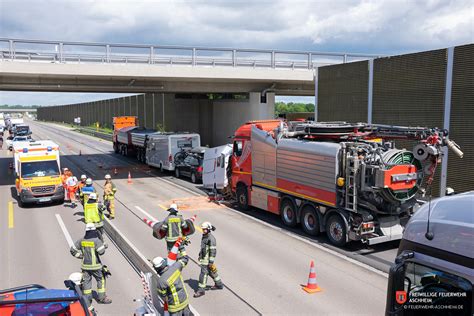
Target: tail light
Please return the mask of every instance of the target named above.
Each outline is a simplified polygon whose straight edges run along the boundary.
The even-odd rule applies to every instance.
[[[172,155],[168,155],[170,156],[168,157],[170,164],[173,160],[173,159]]]
[[[196,169],[198,170],[196,171],[201,173],[203,171],[203,167],[201,166],[200,166]]]
[[[362,223],[362,230],[372,230],[374,227],[374,222],[366,222]]]

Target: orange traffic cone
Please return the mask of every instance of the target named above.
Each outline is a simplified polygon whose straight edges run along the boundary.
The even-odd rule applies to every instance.
[[[316,274],[314,265],[314,261],[312,259],[310,266],[310,271],[307,285],[303,287],[303,290],[310,294],[313,293],[320,292],[322,289],[317,285],[316,278]]]
[[[177,260],[179,249],[180,246],[182,241],[181,236],[175,243],[168,255],[167,260],[167,265],[170,266],[176,262]]]
[[[130,171],[129,170],[128,177],[128,184],[132,184],[133,183],[132,180]]]

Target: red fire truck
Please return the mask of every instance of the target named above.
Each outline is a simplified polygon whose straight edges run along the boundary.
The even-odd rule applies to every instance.
[[[423,203],[422,198],[430,189],[436,167],[441,163],[443,145],[447,146],[461,156],[461,152],[456,144],[449,140],[447,131],[436,129],[337,122],[285,122],[278,120],[251,121],[237,129],[234,136],[232,163],[232,189],[236,196],[240,208],[246,210],[251,206],[280,215],[284,224],[291,227],[301,224],[304,231],[313,236],[325,231],[332,244],[342,246],[350,241],[359,240],[372,244],[401,239],[404,225],[416,209]],[[415,144],[413,150],[395,149],[394,140],[412,140]]]

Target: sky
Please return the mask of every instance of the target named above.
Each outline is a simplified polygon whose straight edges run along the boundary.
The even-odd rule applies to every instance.
[[[329,1],[271,0],[260,1],[256,0],[235,1],[227,0],[192,1],[122,0],[0,0],[0,37],[7,38],[36,39],[64,41],[107,42],[143,44],[254,48],[269,49],[365,53],[387,55],[392,55],[447,47],[474,42],[474,0],[336,0]],[[48,105],[74,103],[114,97],[118,94],[49,93],[17,92],[0,91],[0,104],[33,104]],[[278,97],[278,100],[312,102],[313,98]]]

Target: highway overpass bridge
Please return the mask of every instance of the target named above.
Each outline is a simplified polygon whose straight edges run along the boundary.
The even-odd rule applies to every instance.
[[[249,49],[175,46],[44,41],[0,38],[0,90],[81,92],[166,93],[241,93],[270,91],[282,95],[315,95],[315,72],[319,66],[375,58],[375,55],[302,51],[265,50]]]
[[[148,128],[160,124],[170,130],[198,130],[206,144],[220,144],[228,142],[227,137],[244,121],[273,118],[275,95],[315,96],[317,71],[320,66],[370,59],[378,56],[361,54],[225,48],[99,43],[45,41],[0,38],[0,90],[26,91],[135,93],[144,95],[74,106],[74,111],[61,108],[39,110],[39,116],[49,120],[72,121],[75,116],[88,117],[87,123],[98,121],[104,124],[110,124],[112,115],[137,115]],[[206,94],[224,94],[226,98],[206,100]]]

